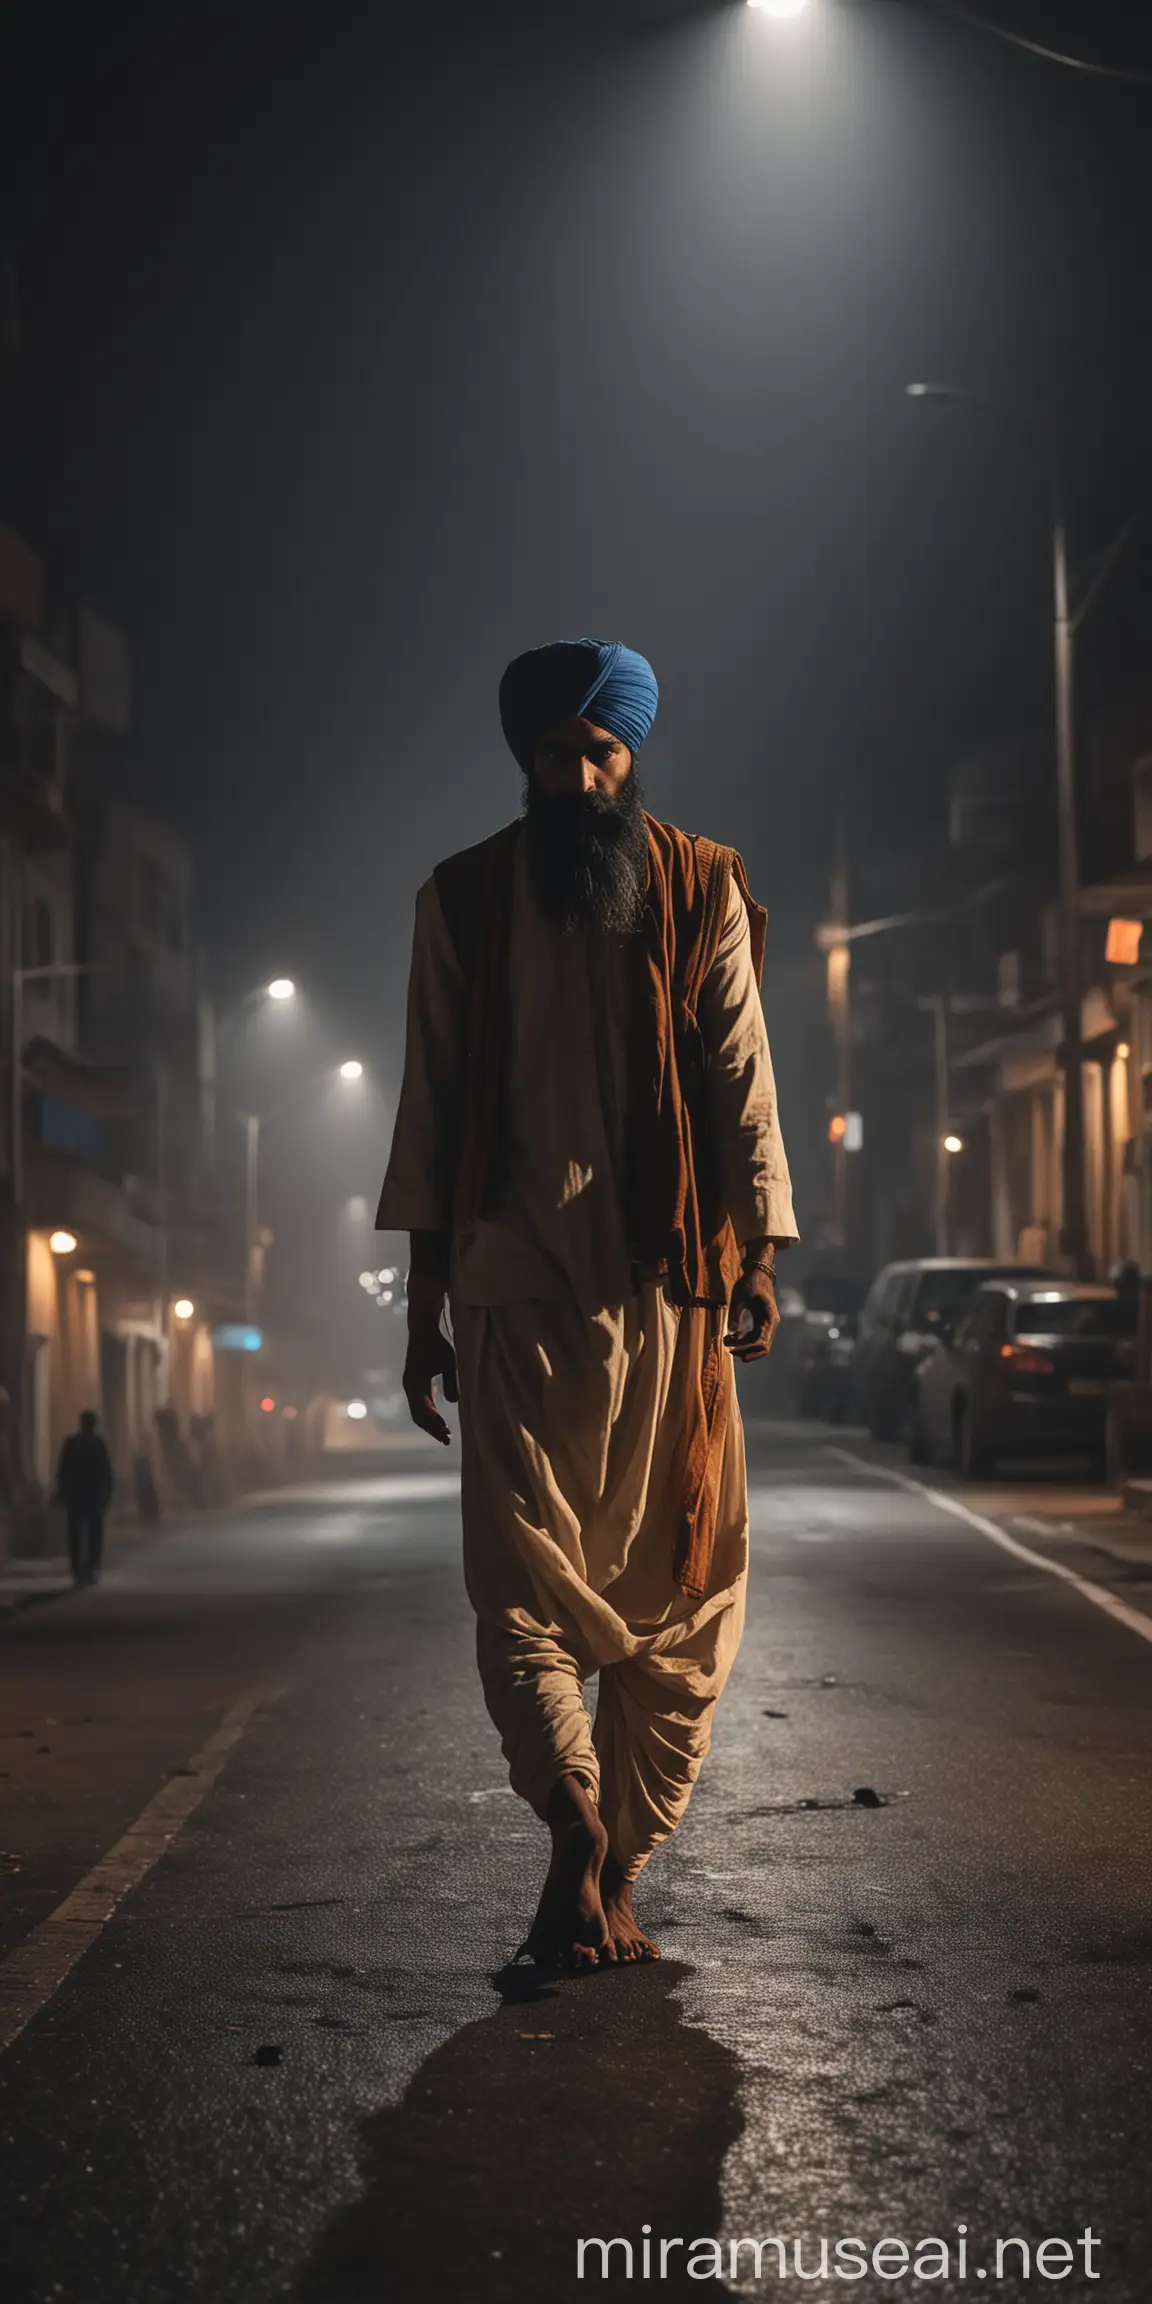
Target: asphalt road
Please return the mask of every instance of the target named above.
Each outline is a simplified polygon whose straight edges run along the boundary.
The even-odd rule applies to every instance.
[[[988,2292],[1148,2304],[1152,2098],[1152,1739],[1148,1734],[1152,1574],[1063,1545],[1058,1560],[1098,1595],[997,1544],[985,1529],[886,1477],[899,1458],[829,1432],[757,1426],[752,1435],[754,1571],[748,1634],[688,1821],[648,1874],[640,1908],[667,1955],[659,1967],[542,1986],[504,1966],[535,1903],[542,1830],[510,1796],[473,1674],[451,1465],[414,1456],[395,1475],[300,1492],[139,1549],[94,1592],[21,1612],[0,1640],[0,2027],[39,2007],[0,2058],[0,2292],[5,2304],[236,2304],[577,2298],[602,2287],[595,2250],[576,2279],[576,2240],[621,2235],[613,2292],[643,2287],[643,2238],[722,2241],[722,2256],[671,2246],[653,2293],[883,2297]],[[854,2280],[812,2281],[821,2243],[852,2237],[947,2247],[933,2286],[889,2275],[899,2253]],[[996,2239],[1068,2241],[1073,2269],[1049,2289],[1007,2248],[996,2280]],[[742,2236],[786,2242],[787,2277],[774,2250],[730,2275],[729,2244]],[[92,1874],[62,1921],[48,1917]]]

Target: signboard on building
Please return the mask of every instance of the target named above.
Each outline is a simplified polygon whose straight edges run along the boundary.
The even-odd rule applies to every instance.
[[[264,1340],[262,1331],[258,1326],[241,1323],[226,1323],[214,1329],[212,1336],[213,1348],[219,1352],[243,1352],[256,1353],[262,1349]]]
[[[34,630],[40,623],[42,604],[42,565],[38,557],[11,528],[0,523],[0,610],[6,618],[29,630]]]
[[[119,734],[130,726],[132,703],[131,663],[126,637],[116,626],[84,604],[80,609],[78,626],[79,692],[81,710],[85,717]]]

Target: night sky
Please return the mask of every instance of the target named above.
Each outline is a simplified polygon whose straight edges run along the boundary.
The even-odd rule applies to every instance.
[[[1018,435],[901,398],[910,377],[945,376],[1059,413],[1080,548],[1094,550],[1151,490],[1152,89],[1091,80],[1029,58],[906,0],[819,0],[794,24],[730,8],[576,4],[396,7],[63,9],[41,0],[7,10],[8,245],[20,268],[25,350],[0,382],[0,509],[130,631],[138,708],[125,767],[136,792],[192,833],[200,862],[201,928],[224,995],[283,967],[308,985],[331,1033],[394,1075],[413,894],[435,860],[516,812],[520,779],[498,735],[495,683],[510,654],[561,633],[620,635],[654,659],[663,711],[642,769],[653,812],[740,845],[774,918],[767,995],[803,1216],[817,1195],[822,1094],[812,942],[840,817],[856,843],[911,853],[936,829],[947,767],[965,749],[1049,712],[1044,490]],[[984,14],[1091,56],[1152,66],[1152,40],[1132,6],[985,2]]]

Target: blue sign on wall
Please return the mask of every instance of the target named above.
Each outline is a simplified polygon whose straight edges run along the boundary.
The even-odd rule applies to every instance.
[[[259,1352],[263,1345],[263,1331],[257,1326],[239,1323],[226,1323],[214,1329],[212,1339],[215,1350],[223,1352]]]
[[[101,1122],[85,1110],[59,1097],[45,1094],[40,1098],[40,1140],[48,1147],[73,1154],[93,1166],[99,1166],[104,1154],[104,1131]]]

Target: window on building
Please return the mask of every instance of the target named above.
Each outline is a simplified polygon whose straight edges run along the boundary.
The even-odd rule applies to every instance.
[[[152,996],[152,963],[147,953],[133,942],[127,950],[126,990],[130,1008],[138,1011],[150,1007]]]
[[[53,923],[51,909],[46,899],[41,896],[33,899],[25,915],[24,964],[26,968],[44,969],[52,966],[54,959]]]
[[[1152,861],[1152,758],[1141,758],[1133,764],[1132,773],[1134,816],[1134,843],[1136,859],[1141,862]]]
[[[1020,955],[1018,949],[1000,953],[997,964],[998,984],[997,996],[1000,1005],[1007,1008],[1016,1008],[1020,1005],[1021,987]]]
[[[138,860],[139,911],[142,924],[151,935],[159,936],[162,928],[164,904],[163,877],[155,857],[142,853]]]

